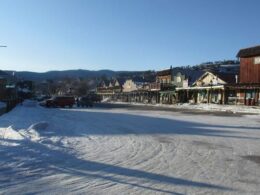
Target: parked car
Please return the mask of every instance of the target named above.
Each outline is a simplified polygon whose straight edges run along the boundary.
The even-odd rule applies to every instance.
[[[48,107],[63,107],[67,106],[71,108],[74,105],[75,101],[74,97],[66,96],[56,96],[58,97],[54,97],[45,101],[45,106]]]
[[[102,99],[100,95],[94,94],[90,94],[90,96],[93,102],[101,102],[101,98]]]
[[[40,95],[42,96],[37,96],[35,99],[40,102],[51,98],[50,96],[44,95]]]
[[[84,97],[82,97],[78,98],[77,102],[77,106],[80,107],[93,107],[93,102],[91,98],[92,97],[86,96]]]

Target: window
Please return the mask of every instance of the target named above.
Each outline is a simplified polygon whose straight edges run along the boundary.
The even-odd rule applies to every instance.
[[[254,64],[260,64],[260,57],[255,57],[254,60]]]

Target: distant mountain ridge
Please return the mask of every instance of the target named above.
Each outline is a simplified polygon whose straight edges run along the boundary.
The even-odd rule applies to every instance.
[[[40,73],[36,72],[24,71],[4,71],[10,74],[14,74],[12,73],[15,72],[15,76],[20,79],[36,81],[37,82],[47,80],[55,80],[62,79],[67,77],[72,78],[95,78],[105,76],[108,78],[115,77],[119,74],[134,74],[136,73],[141,74],[146,71],[121,71],[103,70],[93,71],[89,70],[77,69],[78,70],[73,70],[55,71],[51,71]]]
[[[63,79],[67,77],[72,78],[88,78],[92,79],[104,77],[108,79],[114,77],[128,78],[141,77],[148,77],[152,80],[154,80],[150,78],[155,77],[156,72],[154,70],[138,71],[120,71],[106,70],[106,69],[94,71],[92,70],[77,69],[75,70],[51,71],[41,73],[35,72],[25,71],[4,71],[11,75],[15,72],[15,76],[19,79],[30,80],[37,82],[48,80],[56,80]],[[239,69],[239,61],[235,60],[225,60],[223,61],[207,62],[199,64],[200,65],[172,67],[177,70],[185,70],[185,72],[189,72],[195,70],[209,71],[209,70],[213,71],[228,72],[238,73]]]

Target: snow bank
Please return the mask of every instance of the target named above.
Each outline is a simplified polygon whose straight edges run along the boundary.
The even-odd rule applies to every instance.
[[[229,105],[209,104],[188,104],[190,103],[178,104],[169,105],[167,104],[150,104],[125,102],[112,102],[115,104],[124,104],[140,106],[147,106],[158,107],[169,108],[182,109],[197,110],[214,111],[218,111],[236,113],[243,113],[260,114],[260,107],[258,106],[254,106],[234,105]]]
[[[3,139],[8,139],[17,140],[21,140],[25,138],[18,132],[19,131],[14,130],[12,126],[7,127],[9,128],[0,128],[0,137]]]
[[[48,127],[48,123],[46,122],[40,122],[38,123],[32,124],[29,128],[25,129],[21,129],[17,130],[12,126],[6,127],[8,128],[0,128],[0,136],[1,140],[0,141],[0,145],[8,145],[13,146],[20,145],[14,141],[23,140],[37,141],[40,140],[40,135],[38,131],[43,130],[44,130]],[[10,141],[11,139],[11,143]]]
[[[21,140],[25,139],[24,138],[18,131],[14,130],[12,126],[7,127],[9,128],[0,128],[0,136],[1,140],[0,141],[0,145],[7,146],[16,146],[20,144],[14,141]]]
[[[260,107],[252,106],[234,105],[227,105],[209,104],[179,104],[181,105],[176,105],[177,108],[194,109],[204,110],[211,111],[221,111],[225,112],[240,113],[249,113],[260,114]]]
[[[18,131],[28,140],[35,141],[41,140],[40,139],[40,135],[35,129],[31,129],[27,128],[29,129],[23,129]]]

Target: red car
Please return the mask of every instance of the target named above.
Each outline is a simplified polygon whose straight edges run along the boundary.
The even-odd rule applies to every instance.
[[[75,101],[74,97],[66,96],[56,96],[58,97],[54,97],[50,99],[46,100],[45,105],[47,107],[63,107],[67,106],[71,108],[75,103]]]

